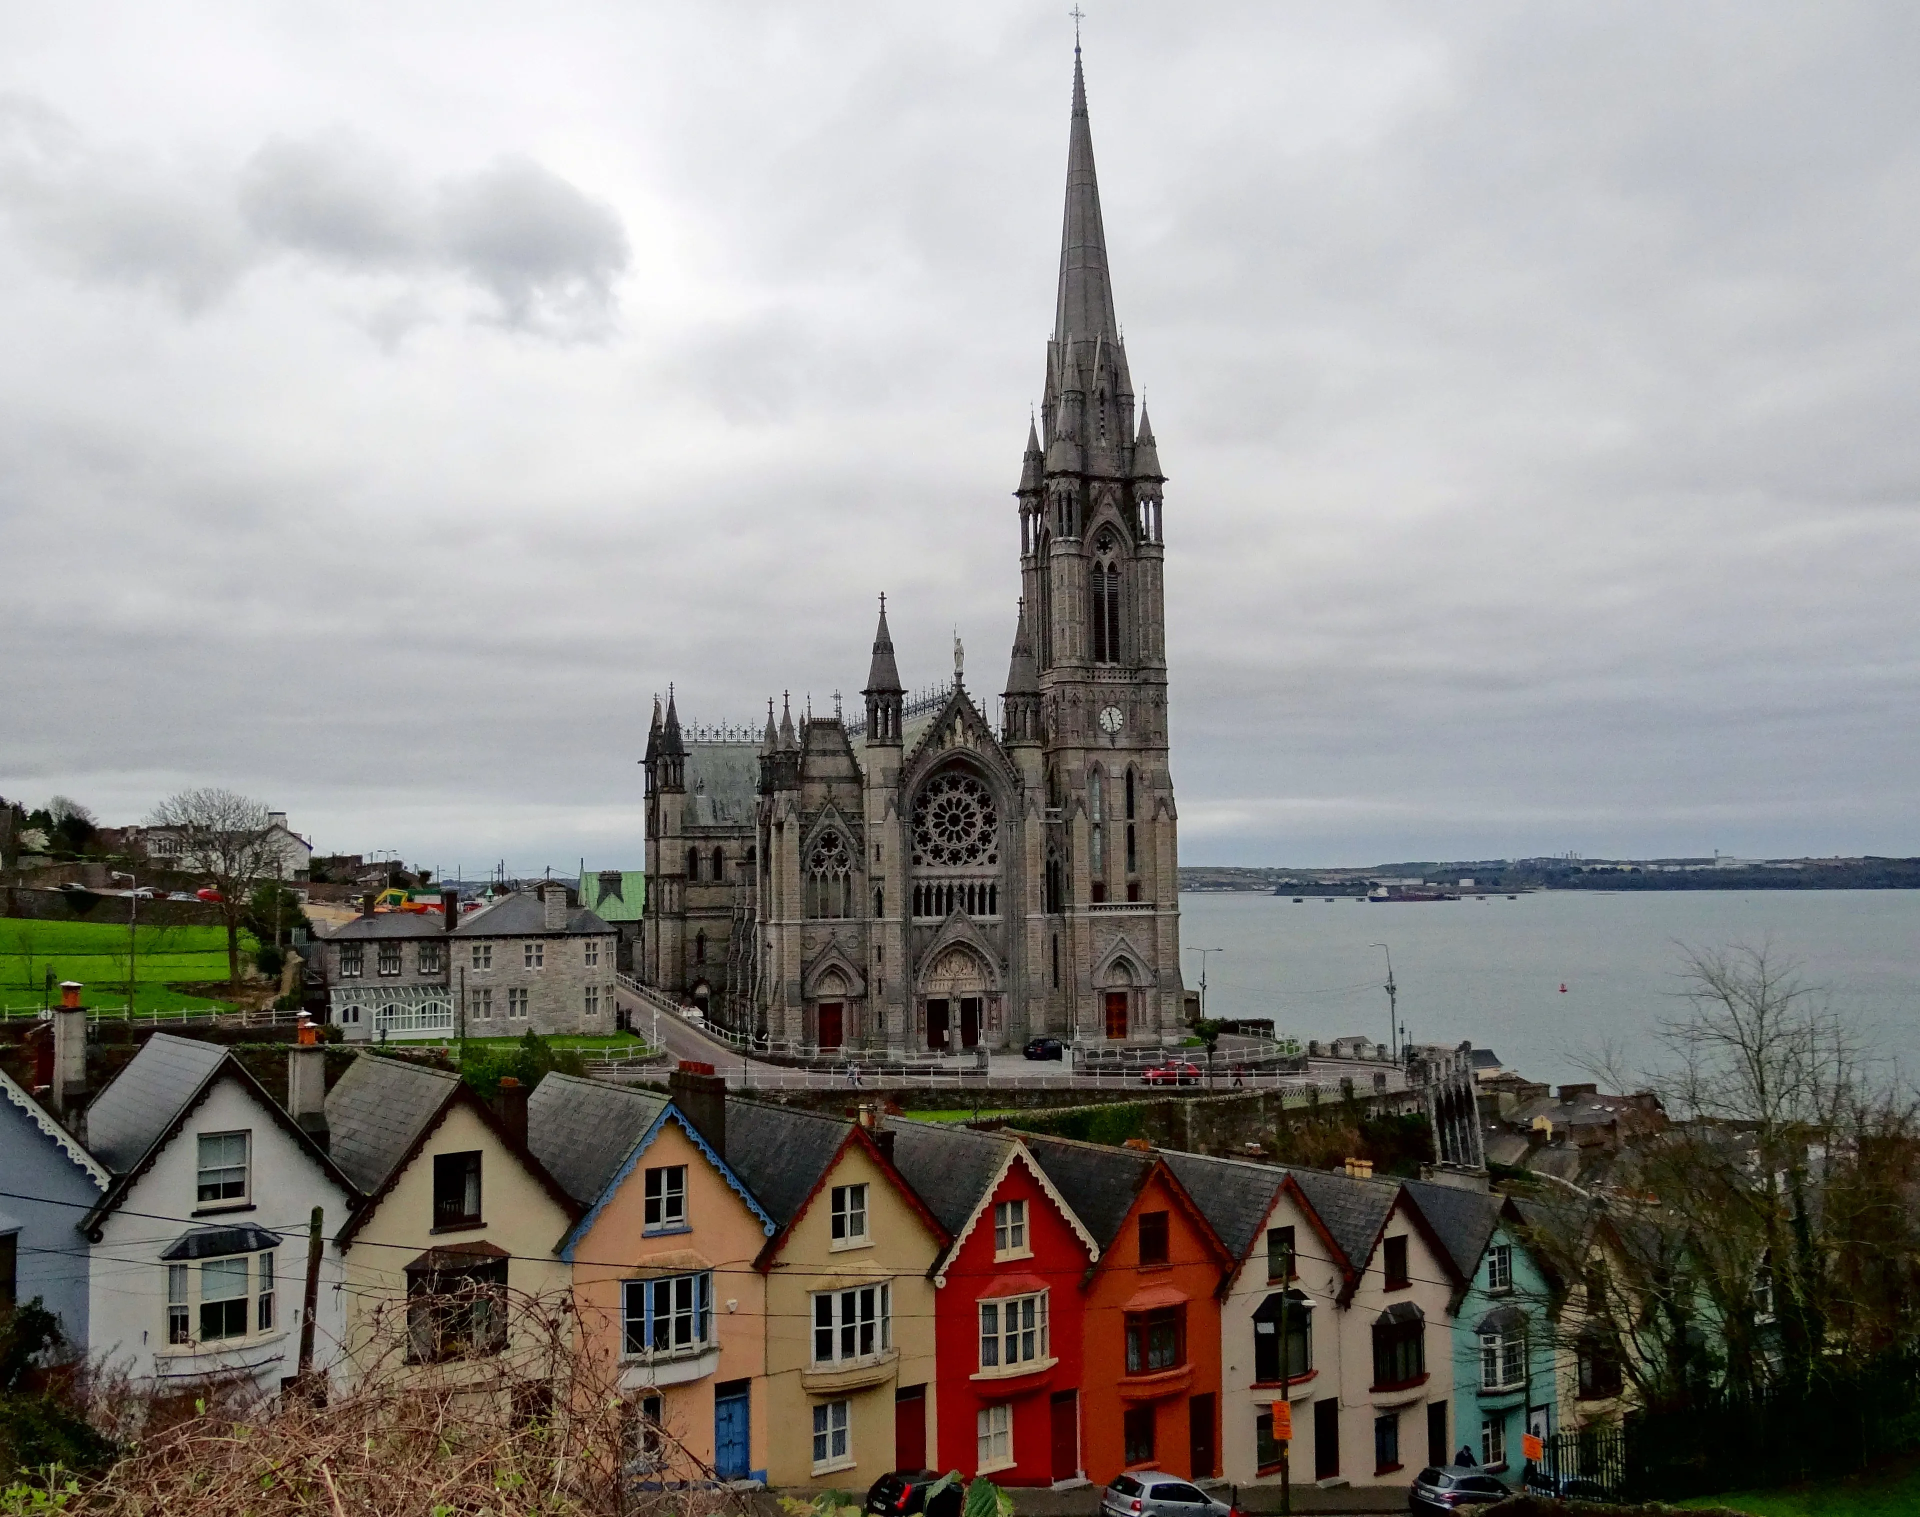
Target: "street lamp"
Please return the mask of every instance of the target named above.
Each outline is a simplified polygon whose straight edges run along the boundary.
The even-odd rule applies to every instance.
[[[1386,957],[1387,979],[1384,988],[1389,996],[1390,1010],[1390,1046],[1396,1063],[1399,1057],[1399,1029],[1397,1019],[1397,988],[1394,978],[1391,962],[1390,948],[1384,943],[1376,943],[1369,946],[1381,948]]]
[[[1225,951],[1221,948],[1206,948],[1188,947],[1187,952],[1199,953],[1202,957],[1202,971],[1200,983],[1200,1017],[1204,1020],[1206,1016],[1206,994],[1208,979],[1208,956]]]
[[[111,878],[128,880],[130,905],[129,924],[129,962],[127,984],[128,1012],[130,1017],[134,1009],[136,974],[137,936],[137,911],[139,896],[139,888],[135,874],[129,872],[111,871]]]

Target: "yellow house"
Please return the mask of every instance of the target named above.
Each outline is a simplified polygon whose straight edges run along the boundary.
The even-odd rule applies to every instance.
[[[541,1381],[549,1372],[551,1347],[570,1338],[565,1311],[570,1292],[570,1268],[555,1251],[581,1211],[526,1148],[526,1094],[516,1083],[504,1085],[498,1114],[450,1072],[364,1053],[326,1096],[325,1110],[333,1159],[366,1197],[335,1241],[344,1254],[346,1355],[360,1375],[402,1366],[457,1385],[505,1375],[517,1380]]]
[[[628,1450],[629,1468],[641,1479],[766,1479],[769,1426],[765,1374],[766,1281],[755,1262],[777,1226],[724,1160],[725,1083],[708,1073],[683,1069],[671,1079],[675,1099],[587,1079],[549,1074],[529,1101],[529,1146],[565,1190],[587,1210],[559,1250],[571,1268],[582,1352],[591,1358],[595,1384],[616,1390],[629,1404],[635,1436]]]
[[[862,1490],[884,1472],[925,1465],[936,1415],[935,1288],[928,1272],[950,1238],[891,1162],[892,1133],[802,1111],[730,1099],[725,1105],[725,1158],[777,1225],[757,1260],[766,1280],[767,1479],[774,1486],[828,1486]]]

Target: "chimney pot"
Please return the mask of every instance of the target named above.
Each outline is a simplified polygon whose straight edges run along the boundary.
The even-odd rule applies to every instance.
[[[443,916],[443,932],[452,932],[459,921],[459,893],[457,889],[443,888],[440,893]]]
[[[50,1084],[55,1111],[69,1127],[76,1130],[87,1092],[86,1059],[87,1015],[79,1000],[80,983],[69,981],[61,984],[62,1002],[53,1015],[53,1066]]]
[[[60,985],[62,998],[61,1003],[62,1009],[70,1010],[80,1007],[80,996],[83,986],[80,982],[64,981]]]
[[[495,1105],[496,1113],[511,1139],[521,1148],[526,1148],[528,1129],[528,1091],[515,1076],[503,1076],[500,1080]]]
[[[363,894],[361,914],[363,918],[372,918],[375,913],[376,894],[372,892]]]

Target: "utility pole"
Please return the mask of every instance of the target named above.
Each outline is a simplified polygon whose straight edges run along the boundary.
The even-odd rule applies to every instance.
[[[319,1275],[322,1251],[323,1207],[316,1206],[311,1211],[297,1366],[297,1380],[304,1388],[311,1373],[314,1345]]]
[[[1384,943],[1376,943],[1369,946],[1381,948],[1386,955],[1387,977],[1384,988],[1389,997],[1390,1013],[1390,1046],[1396,1064],[1399,1059],[1399,1025],[1397,1019],[1397,988],[1392,970],[1390,948]]]
[[[1209,948],[1190,947],[1187,951],[1200,954],[1202,958],[1202,971],[1200,983],[1200,1019],[1206,1019],[1206,995],[1208,980],[1208,959],[1210,955],[1223,952],[1225,949],[1215,947]]]
[[[139,897],[139,889],[136,874],[113,871],[111,877],[128,880],[129,886],[130,911],[129,916],[129,943],[127,989],[128,1012],[131,1017],[135,1002],[137,939],[137,912]]]

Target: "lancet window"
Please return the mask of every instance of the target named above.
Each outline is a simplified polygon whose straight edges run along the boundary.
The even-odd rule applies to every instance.
[[[853,887],[851,857],[844,840],[838,832],[830,830],[821,834],[808,856],[805,884],[805,913],[808,918],[850,918],[853,914]]]
[[[1090,577],[1092,637],[1092,658],[1095,663],[1117,663],[1121,661],[1120,621],[1121,577],[1116,558],[1117,546],[1111,534],[1103,534],[1097,546]]]
[[[1106,900],[1104,838],[1105,816],[1104,773],[1096,766],[1090,771],[1088,780],[1089,854],[1093,901],[1098,902]]]

